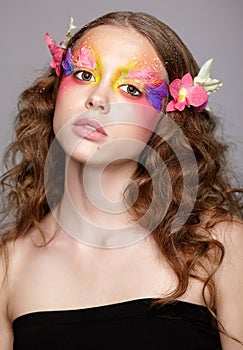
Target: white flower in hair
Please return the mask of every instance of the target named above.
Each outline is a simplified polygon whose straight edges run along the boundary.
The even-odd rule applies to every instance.
[[[200,70],[198,75],[194,78],[194,85],[198,85],[202,87],[206,90],[208,95],[212,92],[214,92],[218,90],[218,89],[222,87],[222,81],[218,80],[219,79],[214,79],[210,77],[210,73],[212,65],[212,64],[214,60],[215,59],[211,58],[204,63]]]
[[[71,38],[72,37],[71,32],[72,30],[76,28],[76,26],[72,23],[74,22],[73,17],[70,17],[70,20],[68,29],[65,36],[65,39],[61,46],[64,49],[68,48],[67,47],[68,42]]]

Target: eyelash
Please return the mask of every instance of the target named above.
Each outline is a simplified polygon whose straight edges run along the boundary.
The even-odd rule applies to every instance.
[[[76,78],[82,81],[89,82],[95,82],[96,80],[93,74],[89,72],[84,70],[80,70],[80,71],[75,72],[75,74],[74,74]],[[93,80],[89,79],[84,79],[84,77],[83,77],[86,73],[88,76],[93,78]],[[80,75],[82,76],[79,76]]]
[[[122,90],[126,93],[132,96],[141,96],[142,92],[133,85],[129,84],[125,84],[125,85],[120,86],[121,91]],[[129,90],[127,89],[132,88],[134,89],[134,93],[132,92],[127,91]],[[123,89],[124,87],[126,90],[126,91]]]
[[[86,82],[96,82],[96,79],[92,73],[85,70],[81,70],[76,72],[75,71],[74,75],[77,79]],[[131,96],[133,96],[137,97],[142,95],[142,92],[132,84],[123,84],[125,85],[121,85],[119,88],[127,94]],[[86,74],[89,78],[85,79],[84,76]],[[133,91],[128,91],[129,88],[132,88]],[[91,81],[90,77],[91,78],[93,78]]]

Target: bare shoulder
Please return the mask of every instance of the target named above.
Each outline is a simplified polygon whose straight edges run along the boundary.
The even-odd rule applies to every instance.
[[[12,325],[11,308],[13,296],[14,285],[13,281],[14,281],[19,272],[19,269],[23,268],[26,262],[27,258],[30,254],[33,245],[32,242],[32,238],[35,233],[32,228],[25,237],[21,237],[14,241],[9,241],[2,245],[0,249],[0,350],[13,350],[13,332]]]
[[[227,333],[238,338],[243,344],[243,221],[237,218],[233,218],[232,220],[222,222],[215,227],[214,232],[215,237],[224,247],[225,253],[223,261],[215,276],[215,281],[217,297],[217,314]],[[222,343],[223,349],[243,349],[242,345],[234,341],[230,338],[222,335]]]
[[[13,296],[16,291],[15,282],[18,275],[21,280],[22,272],[30,265],[32,258],[38,250],[38,245],[43,244],[43,239],[38,229],[33,226],[23,237],[19,236],[16,240],[10,241],[0,246],[0,350],[13,350],[13,343],[12,318],[11,313],[13,301]],[[48,227],[49,223],[51,224],[51,220],[45,217],[43,226]],[[52,230],[46,230],[48,239],[50,238]]]

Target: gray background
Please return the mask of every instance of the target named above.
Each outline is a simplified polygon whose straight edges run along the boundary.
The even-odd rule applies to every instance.
[[[66,0],[11,0],[5,1],[1,0],[0,9],[1,57],[0,65],[1,87],[0,101],[1,105],[0,119],[1,123],[0,136],[0,154],[2,158],[3,150],[11,138],[12,130],[11,125],[15,115],[17,98],[21,91],[31,83],[40,73],[43,68],[48,66],[51,58],[48,50],[45,45],[44,36],[47,30],[58,43],[63,39],[68,25],[70,14],[74,17],[75,23],[78,27],[95,18],[107,12],[118,10],[125,10],[144,11],[156,16],[175,30],[190,49],[200,66],[209,58],[214,56],[215,60],[212,71],[212,76],[223,81],[223,88],[218,92],[210,96],[210,107],[220,118],[225,139],[232,144],[229,156],[230,164],[235,170],[243,185],[243,118],[241,106],[243,102],[243,71],[242,67],[243,61],[243,0],[146,0],[142,1],[130,0]]]

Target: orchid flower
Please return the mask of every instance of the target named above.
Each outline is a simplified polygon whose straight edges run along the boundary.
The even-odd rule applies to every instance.
[[[64,52],[67,47],[67,44],[71,37],[71,30],[77,27],[73,24],[73,19],[74,18],[70,17],[70,21],[68,29],[65,36],[65,40],[59,44],[62,46],[57,46],[56,43],[48,33],[46,33],[45,38],[46,43],[49,48],[50,52],[52,56],[52,62],[51,60],[50,65],[53,69],[57,70],[56,71],[57,76],[60,76],[61,70],[62,61]],[[71,62],[70,57],[70,53],[68,53],[66,58],[64,62],[63,61],[65,75],[71,74],[72,72]]]
[[[174,100],[169,102],[165,111],[169,112],[177,110],[182,111],[187,106],[193,106],[201,109],[205,108],[208,99],[208,95],[206,91],[203,87],[199,86],[194,86],[192,77],[190,73],[186,73],[181,79],[176,79],[170,84],[169,89],[170,93]]]
[[[50,65],[54,70],[55,68],[57,76],[60,76],[62,59],[63,53],[63,49],[60,47],[56,45],[56,41],[53,40],[51,36],[47,33],[46,34],[45,39],[46,43],[49,48],[50,52],[52,56],[53,57],[51,63],[50,61]]]

